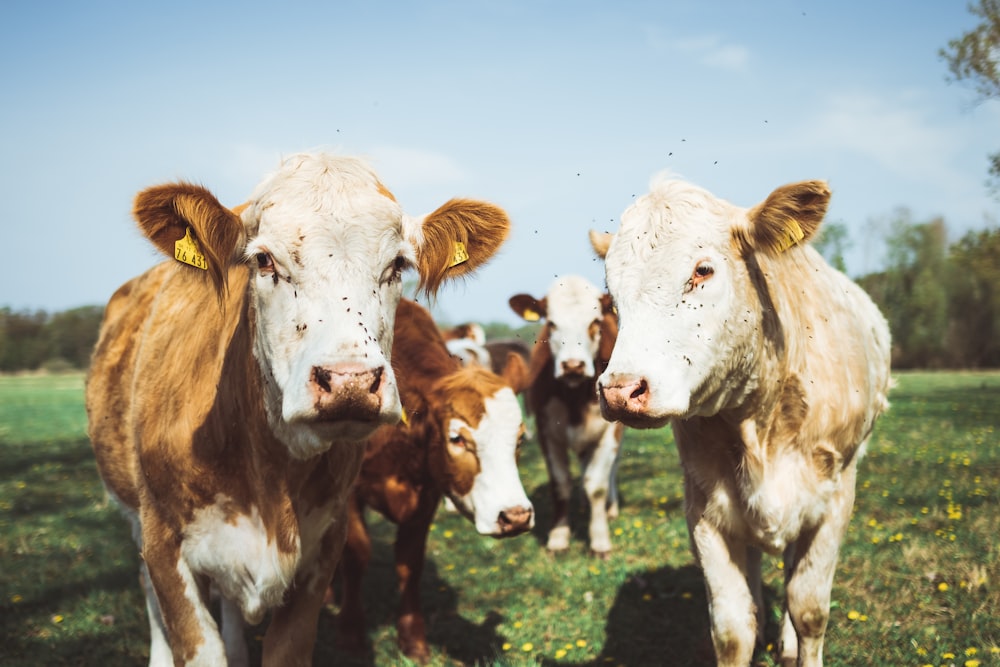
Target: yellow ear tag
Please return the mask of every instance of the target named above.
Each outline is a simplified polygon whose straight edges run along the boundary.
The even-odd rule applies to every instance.
[[[539,313],[531,309],[525,309],[522,313],[522,318],[527,321],[534,322],[540,320],[541,317]]]
[[[456,240],[454,243],[452,260],[449,268],[459,265],[469,260],[469,256],[464,243]]]
[[[796,220],[789,218],[787,227],[786,227],[784,236],[777,242],[776,246],[779,253],[784,252],[801,241],[804,237],[804,233]]]
[[[407,426],[409,425],[409,421],[408,416],[405,409],[401,407],[401,422],[402,424]]]
[[[203,270],[207,270],[207,263],[204,256],[201,252],[197,242],[191,235],[191,228],[187,227],[184,238],[175,241],[175,259],[179,261]]]

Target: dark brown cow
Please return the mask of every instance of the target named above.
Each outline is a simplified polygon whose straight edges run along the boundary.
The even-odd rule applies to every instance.
[[[343,599],[338,621],[344,647],[358,651],[364,644],[365,624],[361,600],[361,580],[370,555],[370,541],[364,521],[364,508],[371,507],[398,525],[395,547],[396,570],[401,598],[397,622],[398,642],[405,655],[422,662],[429,656],[419,588],[429,528],[443,494],[485,535],[506,537],[520,534],[534,526],[534,512],[517,474],[517,454],[524,431],[521,412],[515,393],[527,382],[527,368],[518,356],[513,354],[503,378],[479,366],[463,367],[451,356],[430,314],[415,302],[402,300],[397,313],[392,360],[406,417],[401,425],[381,427],[369,441],[360,475],[351,498],[347,544],[342,563]]]

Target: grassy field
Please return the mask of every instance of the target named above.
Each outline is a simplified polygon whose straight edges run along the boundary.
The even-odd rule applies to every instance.
[[[575,537],[569,553],[553,558],[543,550],[550,509],[543,462],[535,446],[526,446],[522,476],[540,518],[535,533],[504,542],[481,538],[459,517],[440,512],[431,536],[423,587],[434,665],[567,665],[699,665],[712,663],[706,603],[700,571],[692,564],[683,517],[679,466],[668,430],[653,432],[627,431],[620,480],[623,497],[622,516],[613,524],[615,552],[607,562],[588,559],[582,502],[574,498]],[[1000,374],[993,373],[899,374],[891,411],[880,423],[860,469],[857,507],[840,557],[825,653],[829,665],[1000,665],[1000,556],[998,550],[1000,483]],[[86,437],[81,375],[0,377],[0,664],[7,666],[64,665],[138,666],[146,661],[148,627],[137,578],[138,557],[124,521],[104,496]],[[336,649],[333,608],[322,615],[315,664],[405,665],[395,646],[395,590],[391,560],[392,526],[372,517],[375,553],[365,585],[372,651],[362,658],[342,654]],[[764,557],[770,640],[775,642],[782,584],[780,559]],[[262,626],[248,632],[254,657],[258,656]],[[773,666],[773,652],[761,650],[754,663]]]

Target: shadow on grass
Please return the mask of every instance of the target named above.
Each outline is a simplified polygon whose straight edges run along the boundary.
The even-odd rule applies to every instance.
[[[367,624],[366,651],[363,655],[341,651],[337,646],[336,611],[330,606],[321,614],[314,663],[345,665],[352,667],[371,667],[389,664],[412,664],[399,651],[396,644],[396,614],[399,598],[394,567],[392,542],[395,526],[392,531],[381,530],[379,535],[373,534],[371,560],[364,579],[362,595]],[[458,611],[459,593],[440,576],[436,562],[428,555],[421,581],[422,608],[425,614],[428,642],[433,652],[445,655],[448,659],[470,665],[486,662],[499,653],[505,639],[495,628],[505,619],[499,611],[487,611],[482,623],[475,623],[462,616]]]
[[[96,474],[96,466],[92,449],[88,439],[78,439],[53,441],[41,443],[13,443],[0,438],[0,479],[11,479],[31,474],[38,469],[50,469],[71,470],[82,467],[86,467],[91,475]]]

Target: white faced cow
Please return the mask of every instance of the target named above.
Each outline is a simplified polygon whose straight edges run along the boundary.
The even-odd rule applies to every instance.
[[[655,428],[671,422],[684,470],[686,514],[694,553],[703,568],[709,601],[712,635],[719,666],[750,664],[756,634],[763,631],[759,550],[784,554],[787,579],[781,655],[783,663],[820,665],[838,549],[852,511],[857,465],[877,417],[888,407],[890,337],[886,321],[866,294],[803,242],[816,234],[831,195],[825,182],[811,181],[782,186],[753,208],[738,208],[682,181],[661,180],[624,212],[620,229],[612,236],[592,236],[598,254],[605,257],[607,284],[617,306],[621,330],[610,362],[598,381],[604,415],[637,428]]]
[[[609,358],[617,335],[617,323],[608,295],[582,277],[570,275],[556,279],[544,298],[538,299],[526,294],[515,295],[508,300],[512,310],[528,321],[546,320],[533,349],[530,366],[531,381],[527,398],[531,413],[535,415],[539,441],[547,464],[553,501],[553,524],[549,531],[547,548],[553,552],[568,549],[570,536],[569,503],[572,485],[569,464],[569,452],[576,454],[581,462],[582,484],[590,506],[590,550],[598,557],[607,557],[611,549],[608,519],[618,515],[617,467],[623,431],[622,425],[605,420],[601,415],[595,387],[596,379]]]
[[[239,216],[224,207],[205,189],[184,183],[153,187],[138,194],[133,211],[141,229],[162,252],[175,257],[120,287],[108,305],[87,384],[89,430],[101,476],[130,518],[141,550],[151,633],[150,665],[217,665],[246,661],[241,619],[257,624],[269,609],[275,610],[263,640],[264,665],[310,665],[323,596],[344,546],[347,497],[362,461],[365,439],[379,426],[400,421],[400,401],[390,361],[394,319],[405,268],[418,267],[423,288],[432,293],[445,278],[466,274],[495,253],[510,227],[504,211],[485,203],[454,199],[426,217],[409,218],[369,168],[355,158],[304,154],[289,158],[257,188]],[[222,635],[208,606],[210,589],[222,594]]]

